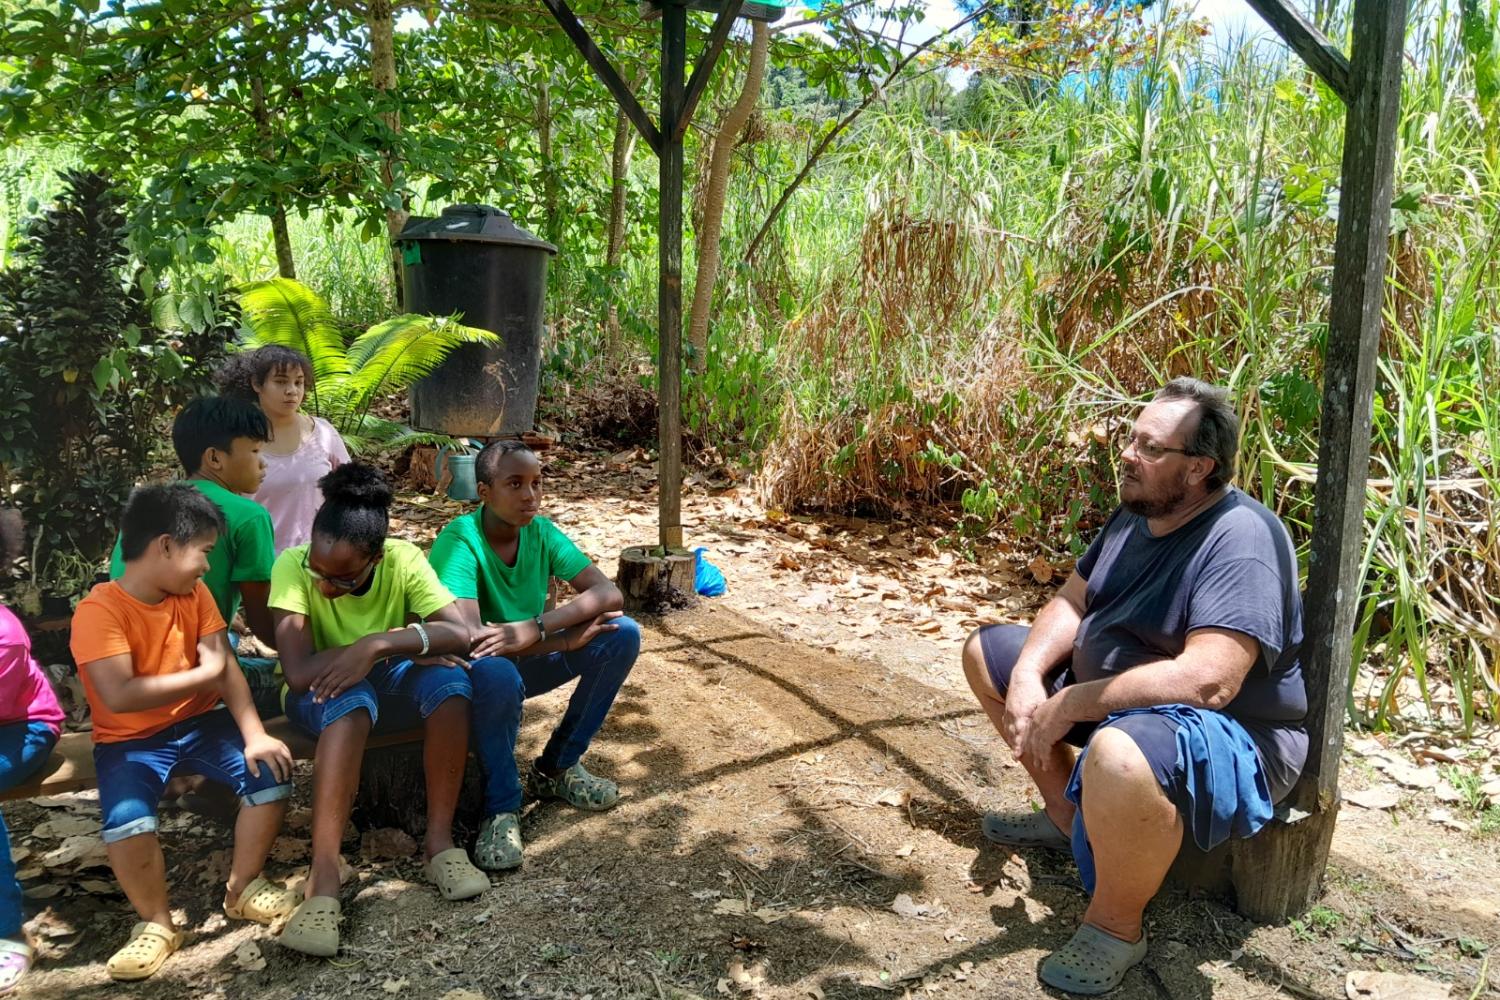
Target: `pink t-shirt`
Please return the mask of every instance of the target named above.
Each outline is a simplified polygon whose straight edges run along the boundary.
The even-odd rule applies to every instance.
[[[9,608],[0,604],[0,725],[36,721],[47,723],[55,732],[59,732],[64,715],[51,685],[32,656],[30,640],[21,622]]]
[[[290,455],[275,455],[263,450],[266,473],[260,489],[252,497],[269,511],[273,524],[275,550],[278,555],[287,548],[309,543],[314,516],[324,500],[316,482],[328,472],[350,461],[350,456],[337,430],[325,419],[314,416],[312,431],[305,434],[296,452]]]

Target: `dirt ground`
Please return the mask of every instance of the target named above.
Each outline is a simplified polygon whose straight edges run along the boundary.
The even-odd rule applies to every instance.
[[[345,847],[354,871],[345,893],[345,950],[336,961],[312,961],[279,948],[264,928],[227,924],[215,908],[228,831],[184,813],[164,814],[173,897],[197,938],[145,987],[111,985],[102,966],[134,920],[88,837],[97,833],[97,806],[88,795],[5,806],[43,953],[27,996],[192,998],[475,997],[662,998],[1025,997],[1058,995],[1036,983],[1038,962],[1069,936],[1086,902],[1069,859],[1008,851],[983,843],[976,820],[983,809],[1026,802],[1025,777],[966,694],[956,666],[958,644],[974,622],[1024,616],[1046,596],[1025,567],[954,557],[920,525],[800,521],[757,509],[744,486],[727,490],[711,481],[693,489],[684,503],[690,541],[708,546],[730,580],[725,598],[645,622],[644,653],[589,758],[591,767],[620,781],[625,797],[613,812],[591,816],[548,803],[524,814],[527,863],[475,902],[442,903],[399,837],[354,835]],[[1148,910],[1151,954],[1114,995],[1123,998],[1345,997],[1349,972],[1416,976],[1456,997],[1500,996],[1488,955],[1500,941],[1500,837],[1464,820],[1419,750],[1361,737],[1345,765],[1345,789],[1370,793],[1371,808],[1345,807],[1335,841],[1325,900],[1293,926],[1255,927],[1222,903],[1169,889]],[[611,571],[619,547],[651,541],[655,506],[648,468],[632,458],[558,454],[548,463],[555,494],[547,511]],[[458,507],[445,499],[404,497],[399,512],[401,532],[424,542]],[[528,703],[521,758],[537,752],[566,695],[560,691]],[[306,810],[298,809],[279,845],[270,875],[291,876],[306,858]],[[1495,749],[1483,743],[1426,751],[1467,763]],[[306,805],[310,775],[302,768],[296,801]],[[1410,983],[1385,997],[1418,997]]]

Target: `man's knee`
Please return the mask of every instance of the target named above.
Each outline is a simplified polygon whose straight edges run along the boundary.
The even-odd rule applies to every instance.
[[[1144,752],[1128,733],[1115,727],[1105,727],[1096,731],[1089,741],[1087,755],[1084,766],[1084,791],[1124,786],[1139,787],[1149,784],[1159,788],[1155,774]]]
[[[973,630],[964,643],[961,656],[964,673],[972,691],[979,697],[1000,698],[989,672],[984,653],[981,635],[983,628]]]

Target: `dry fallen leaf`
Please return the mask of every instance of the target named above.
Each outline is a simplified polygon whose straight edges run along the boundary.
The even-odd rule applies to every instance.
[[[64,887],[54,882],[27,888],[22,892],[27,899],[39,900],[52,899],[64,893]]]
[[[895,855],[898,857],[903,858],[909,857],[914,851],[914,845],[908,844],[904,844],[895,851]]]
[[[1447,1000],[1451,991],[1451,986],[1419,977],[1387,972],[1352,971],[1347,974],[1345,988],[1348,1000]]]
[[[880,805],[888,805],[900,808],[907,808],[911,801],[911,792],[907,789],[892,788],[883,789],[876,797],[874,803]]]
[[[1403,787],[1426,790],[1435,788],[1439,780],[1439,776],[1436,766],[1430,765],[1420,768],[1404,758],[1388,753],[1377,755],[1372,755],[1369,759],[1371,764],[1384,772]]]
[[[34,827],[31,832],[32,837],[47,839],[60,839],[73,836],[98,834],[100,827],[99,819],[73,814],[63,814],[48,819]]]
[[[439,998],[439,1000],[487,1000],[481,993],[470,990],[459,988],[448,991]]]
[[[717,915],[744,915],[749,912],[749,908],[744,898],[729,898],[718,901],[712,912]]]
[[[947,909],[936,899],[928,903],[919,903],[913,900],[909,894],[901,893],[896,896],[891,905],[891,909],[902,917],[910,919],[939,916],[947,913]]]
[[[1037,583],[1046,584],[1052,580],[1055,574],[1054,568],[1043,556],[1038,555],[1028,564],[1028,568]]]
[[[267,964],[258,945],[254,941],[241,944],[234,952],[234,961],[243,971],[259,971],[265,969]]]
[[[388,979],[382,984],[382,990],[388,994],[396,994],[405,989],[408,985],[408,980],[404,978],[398,980]]]
[[[107,850],[101,838],[97,836],[68,836],[59,847],[42,856],[41,863],[49,869],[71,864],[78,869],[108,866]]]
[[[1456,818],[1448,809],[1436,808],[1427,812],[1427,819],[1432,822],[1460,832],[1468,832],[1470,825]]]
[[[728,966],[727,973],[729,981],[743,990],[756,990],[766,982],[766,966],[764,960],[758,960],[746,968],[742,959],[735,957]]]
[[[1397,788],[1391,785],[1381,785],[1366,789],[1353,791],[1344,794],[1344,799],[1354,805],[1371,810],[1387,810],[1395,807],[1400,801],[1401,795]]]

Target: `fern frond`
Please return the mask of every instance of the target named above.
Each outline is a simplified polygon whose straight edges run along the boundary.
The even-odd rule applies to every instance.
[[[292,279],[276,278],[251,283],[241,288],[239,297],[244,325],[255,345],[278,344],[297,350],[310,358],[316,381],[347,374],[350,370],[342,336],[331,308],[308,287]]]
[[[401,423],[367,414],[355,424],[354,429],[343,433],[345,444],[354,455],[372,455],[406,448],[412,445],[429,445],[439,447],[456,447],[457,443],[453,438],[447,435],[414,430]]]
[[[349,349],[349,357],[361,359],[352,368],[348,381],[351,395],[361,410],[367,412],[371,401],[383,395],[405,388],[418,379],[435,371],[454,349],[467,344],[498,345],[501,339],[490,331],[462,325],[449,319],[406,314],[375,325],[355,340]]]

